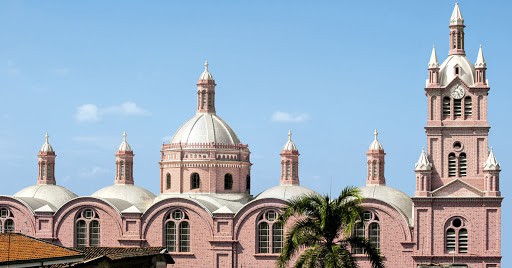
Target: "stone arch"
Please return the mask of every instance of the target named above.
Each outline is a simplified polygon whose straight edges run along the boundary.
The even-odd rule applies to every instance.
[[[22,200],[15,197],[5,196],[0,196],[0,206],[4,206],[10,209],[14,213],[15,229],[21,230],[21,232],[30,236],[35,236],[36,230],[36,223],[35,214],[31,207],[26,203]],[[19,218],[24,220],[20,226]],[[26,228],[18,228],[18,226],[24,227]]]

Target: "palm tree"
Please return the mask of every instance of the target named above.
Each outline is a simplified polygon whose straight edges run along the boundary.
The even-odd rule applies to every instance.
[[[331,199],[329,195],[323,196],[317,194],[305,195],[290,201],[288,205],[284,208],[284,212],[280,219],[284,224],[292,218],[292,225],[286,235],[283,249],[277,263],[278,267],[286,267],[295,255],[301,252],[297,258],[294,267],[325,267],[354,268],[359,267],[351,253],[350,248],[355,247],[363,248],[371,263],[373,268],[383,268],[384,265],[378,249],[374,248],[368,240],[351,235],[353,226],[361,219],[362,208],[360,204],[362,200],[359,189],[352,187],[345,187],[338,198]]]

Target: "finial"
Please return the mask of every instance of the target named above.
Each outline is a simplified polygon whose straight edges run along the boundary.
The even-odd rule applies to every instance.
[[[288,135],[288,140],[291,141],[292,134],[291,130],[289,130]]]
[[[123,133],[123,139],[126,143],[126,139],[127,135],[125,130]]]
[[[46,132],[45,137],[45,142],[48,143],[49,143],[49,137],[48,132]]]
[[[376,128],[374,131],[374,139],[377,140],[378,132]]]
[[[206,58],[204,65],[205,67],[205,71],[208,71],[208,64],[209,66],[208,61]]]

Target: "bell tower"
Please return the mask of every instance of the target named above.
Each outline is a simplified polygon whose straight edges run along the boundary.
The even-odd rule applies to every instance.
[[[428,183],[423,180],[417,188],[423,195],[427,195],[426,190],[433,191],[449,183],[455,179],[459,179],[481,191],[484,191],[484,164],[488,156],[488,137],[489,127],[487,119],[487,98],[490,88],[486,78],[486,65],[481,47],[478,53],[476,63],[472,64],[466,56],[464,49],[464,20],[458,5],[456,3],[450,19],[450,46],[448,58],[440,65],[437,61],[437,56],[435,48],[433,48],[428,66],[429,76],[426,82],[425,90],[427,98],[427,124],[425,128],[427,137],[427,153],[432,170],[429,170]]]

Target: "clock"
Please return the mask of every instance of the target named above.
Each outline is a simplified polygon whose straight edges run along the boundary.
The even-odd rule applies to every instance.
[[[455,99],[460,99],[464,96],[465,92],[464,87],[462,85],[458,84],[453,87],[452,87],[450,91],[450,95]]]

